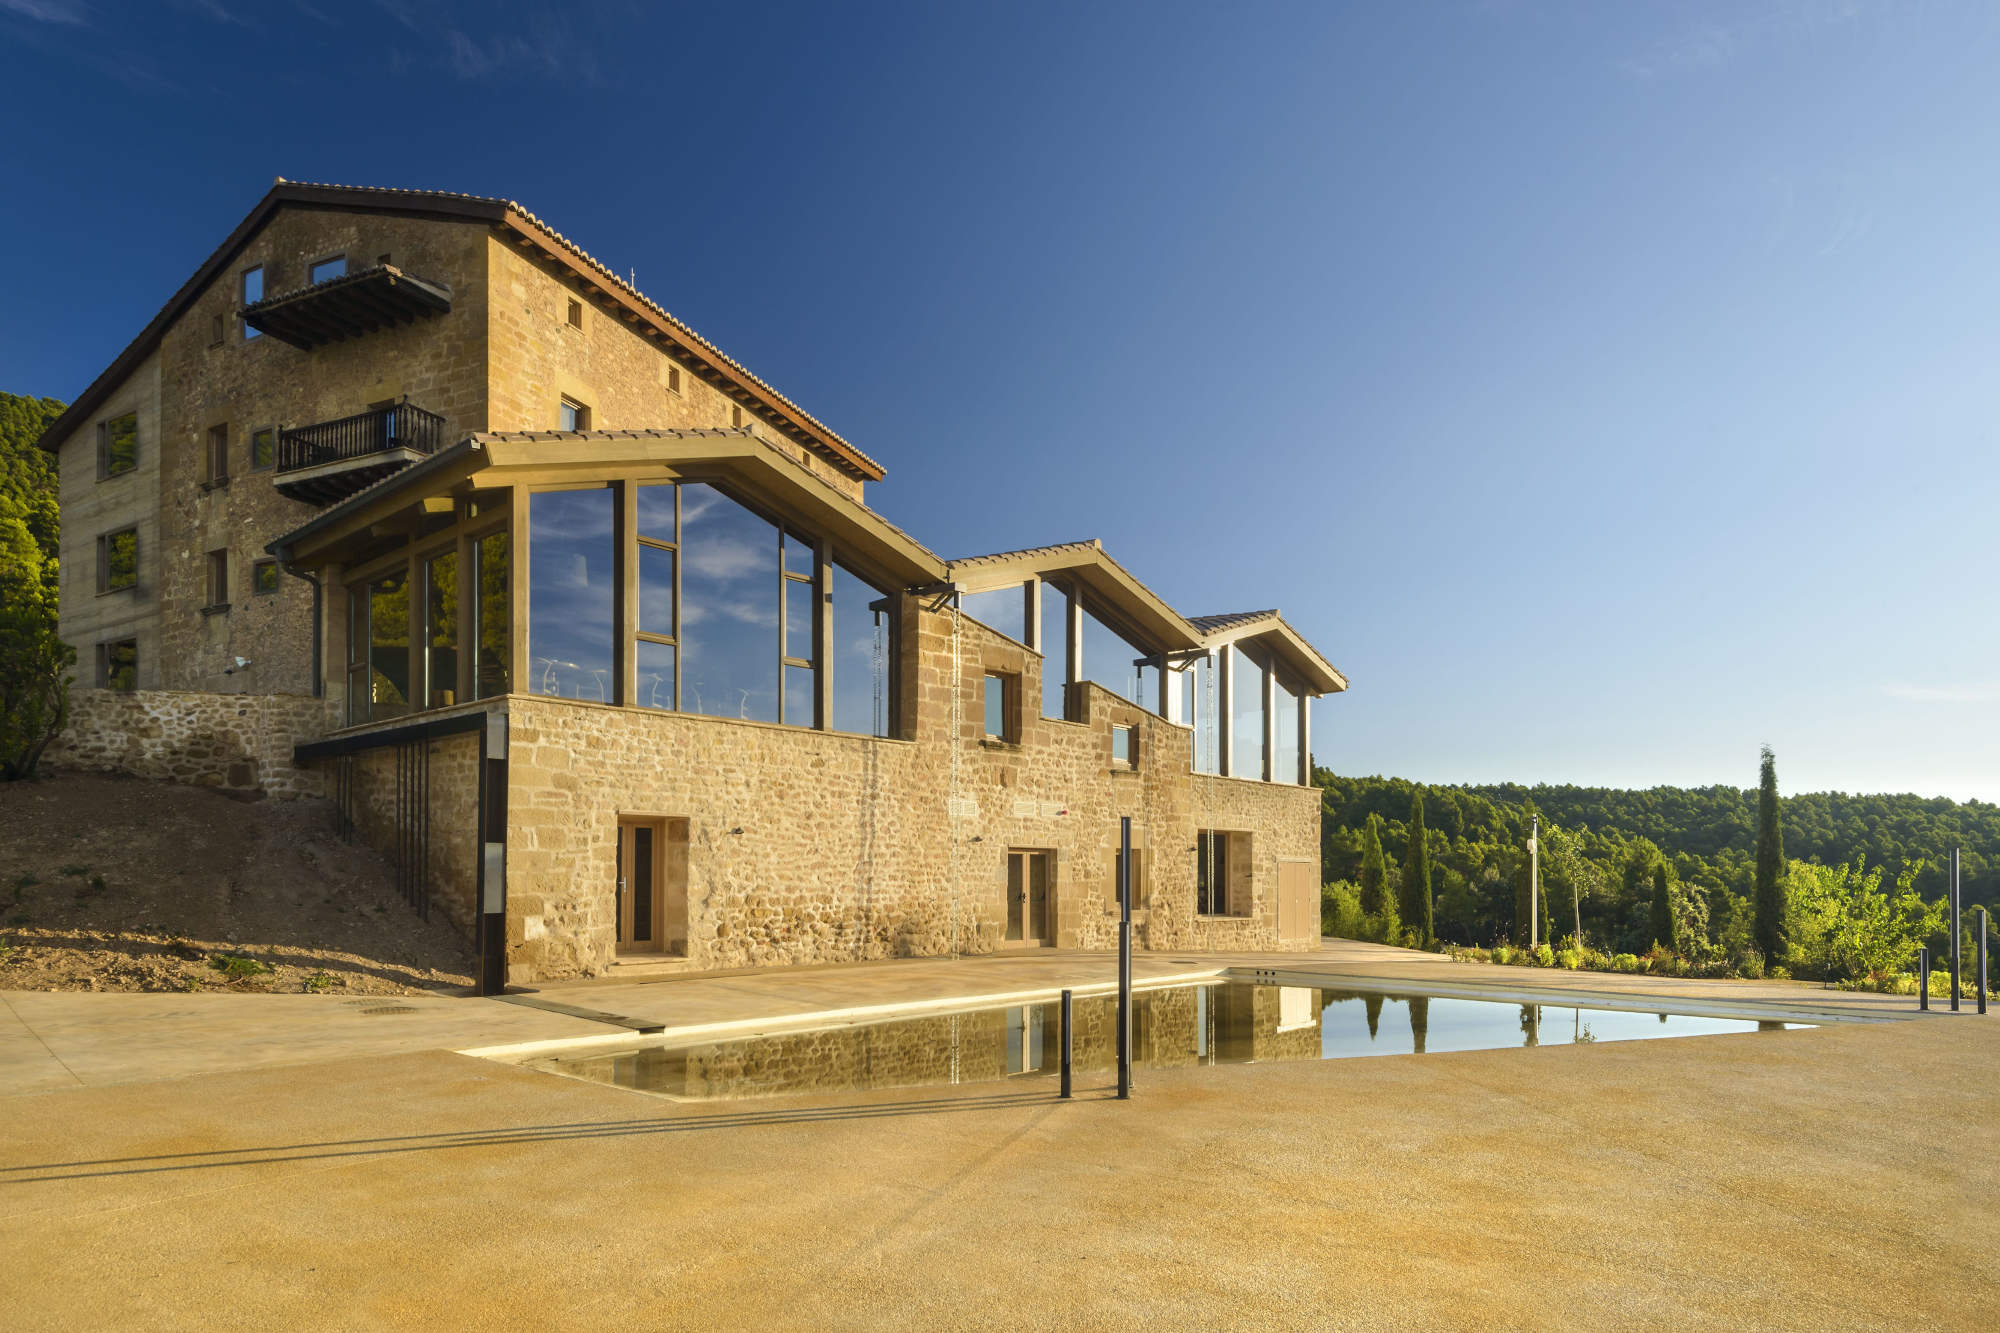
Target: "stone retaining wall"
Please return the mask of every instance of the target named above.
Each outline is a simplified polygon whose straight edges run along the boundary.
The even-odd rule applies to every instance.
[[[257,790],[279,798],[325,795],[322,774],[292,767],[293,745],[319,736],[326,730],[324,700],[302,695],[225,694],[158,690],[130,691],[72,688],[69,725],[44,756],[49,766],[126,773],[147,778],[240,790]]]

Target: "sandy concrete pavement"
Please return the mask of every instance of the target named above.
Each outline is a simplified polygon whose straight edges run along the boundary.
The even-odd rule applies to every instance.
[[[1109,1101],[1097,1086],[1065,1105],[1042,1077],[934,1091],[695,1106],[436,1050],[323,1059],[0,1098],[0,1244],[11,1327],[204,1326],[253,1320],[309,1329],[488,1323],[520,1327],[1355,1328],[1983,1328],[2000,1315],[1999,1018],[1936,1017],[1735,1036],[1147,1072],[1134,1102]],[[1493,974],[1515,985],[1553,976],[1361,954],[1340,968]],[[1697,982],[1755,1005],[1764,989]]]

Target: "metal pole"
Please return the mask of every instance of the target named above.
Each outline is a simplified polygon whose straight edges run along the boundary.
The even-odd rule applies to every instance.
[[[1929,951],[1927,946],[1920,946],[1918,951],[1917,968],[1917,978],[1919,994],[1919,1009],[1927,1012],[1929,1008],[1929,999],[1928,986],[1930,967]]]
[[[1987,966],[1988,910],[1983,906],[1977,909],[1979,921],[1979,932],[1976,949],[1977,1012],[1982,1015],[1988,1012],[1987,986],[1988,977]]]
[[[1953,848],[1951,860],[1950,898],[1950,973],[1951,989],[1950,1010],[1956,1013],[1960,1010],[1961,961],[1960,880],[1960,853],[1958,848]]]
[[[1060,1003],[1060,1095],[1064,1100],[1072,1097],[1072,992],[1066,989],[1061,992]]]
[[[1530,949],[1535,950],[1539,945],[1538,927],[1539,919],[1538,887],[1539,883],[1538,860],[1538,841],[1539,815],[1534,815],[1531,821],[1531,835],[1529,841],[1529,848],[1531,860],[1530,939]]]
[[[1117,1049],[1118,1065],[1117,1097],[1128,1099],[1131,1091],[1131,993],[1132,983],[1131,960],[1131,818],[1121,817],[1119,884],[1120,919],[1119,930],[1119,992]]]

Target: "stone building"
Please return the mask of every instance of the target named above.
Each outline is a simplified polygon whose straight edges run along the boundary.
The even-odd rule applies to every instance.
[[[1108,947],[1115,937],[1121,818],[1130,818],[1135,938],[1152,949],[1311,949],[1318,940],[1319,803],[1310,781],[1310,701],[1347,683],[1276,611],[1184,617],[1091,541],[948,561],[867,506],[882,467],[513,202],[452,194],[297,184],[281,180],[42,439],[61,458],[62,634],[80,653],[74,724],[54,759],[285,795],[329,795],[347,826],[391,855],[412,904],[444,913],[478,942],[484,986],[625,969],[713,968],[1052,946]]]

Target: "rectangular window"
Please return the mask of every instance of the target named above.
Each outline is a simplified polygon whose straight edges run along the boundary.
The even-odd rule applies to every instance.
[[[1210,654],[1197,659],[1184,673],[1185,689],[1184,700],[1187,710],[1182,720],[1192,728],[1193,772],[1205,774],[1219,774],[1222,730],[1220,689],[1216,655]]]
[[[344,255],[339,255],[313,262],[309,271],[309,284],[314,285],[345,276],[347,271],[347,263]]]
[[[1112,762],[1114,767],[1135,768],[1136,747],[1133,728],[1124,726],[1113,726],[1112,731]]]
[[[1299,747],[1300,711],[1304,705],[1301,695],[1288,687],[1283,678],[1274,681],[1274,714],[1275,736],[1271,780],[1280,783],[1297,784],[1307,781],[1301,770]]]
[[[228,552],[226,548],[210,551],[207,556],[207,610],[226,609],[229,601]]]
[[[638,616],[634,647],[635,705],[668,711],[677,708],[677,566],[679,546],[678,489],[671,483],[636,486],[635,495]]]
[[[226,484],[229,478],[228,452],[229,448],[229,426],[225,423],[210,427],[207,433],[204,459],[203,484],[210,487]]]
[[[732,405],[732,427],[740,428],[743,424],[743,412],[740,405]]]
[[[242,305],[247,306],[255,304],[264,299],[264,269],[260,266],[242,271],[240,284]],[[246,323],[243,326],[243,337],[246,342],[261,336],[257,330]]]
[[[587,406],[567,397],[562,397],[559,406],[559,430],[575,432],[590,430],[590,410]]]
[[[1225,832],[1198,832],[1196,852],[1197,913],[1203,915],[1229,915],[1230,838]]]
[[[1130,891],[1130,904],[1136,910],[1143,905],[1145,898],[1145,855],[1142,849],[1136,847],[1132,849],[1132,861]],[[1119,903],[1120,885],[1124,855],[1122,848],[1114,848],[1110,856],[1111,878],[1109,886],[1109,897],[1114,907]]]
[[[614,540],[616,493],[607,486],[581,490],[540,492],[530,495],[529,613],[528,617],[530,693],[613,703],[615,691],[615,613],[618,597]]]
[[[211,316],[210,329],[210,347],[219,347],[224,344],[226,337],[226,324],[225,317],[219,313]]]
[[[426,561],[423,566],[426,586],[424,646],[424,666],[427,707],[447,707],[456,701],[458,666],[458,571],[456,550],[448,550]]]
[[[1231,760],[1231,776],[1252,779],[1266,779],[1264,745],[1266,732],[1263,666],[1237,645],[1230,645],[1226,650],[1230,656],[1230,696],[1229,749]]]
[[[253,565],[253,594],[260,596],[277,594],[280,584],[280,573],[276,560],[258,560]]]
[[[124,691],[135,690],[138,657],[136,640],[130,638],[98,644],[98,683],[100,688]]]
[[[476,591],[472,637],[477,647],[474,682],[475,697],[484,698],[509,693],[510,661],[509,630],[511,612],[508,537],[504,532],[483,537],[474,543]]]
[[[98,592],[121,591],[135,587],[137,580],[137,539],[136,528],[126,528],[99,536],[97,543]]]
[[[583,326],[583,307],[580,301],[573,298],[568,300],[566,318],[569,326],[580,330]]]
[[[127,413],[99,424],[99,479],[118,475],[131,471],[136,467],[138,456],[138,437],[136,413]]]
[[[681,701],[684,712],[768,722],[780,721],[783,658],[780,535],[776,526],[707,483],[685,483],[680,486]]]
[[[1093,613],[1086,598],[1082,619],[1083,628],[1082,679],[1092,681],[1129,702],[1152,711],[1159,708],[1157,662],[1153,655],[1108,626]]]
[[[839,731],[882,737],[890,736],[893,723],[892,669],[895,657],[895,607],[886,593],[836,562],[831,571],[833,606],[831,642],[827,646],[827,669],[832,672],[833,717],[829,725]]]
[[[400,716],[409,711],[409,600],[406,574],[400,569],[364,584],[349,587],[348,722],[354,724]]]
[[[1041,602],[1040,646],[1043,654],[1043,715],[1048,718],[1060,719],[1066,717],[1066,680],[1070,618],[1068,593],[1056,584],[1044,581]]]
[[[989,672],[984,677],[984,735],[990,739],[1012,743],[1020,740],[1019,709],[1020,677],[1009,673]]]
[[[666,377],[666,385],[669,390],[676,393],[681,393],[681,372],[679,366],[670,364],[667,368]]]
[[[271,469],[275,465],[276,453],[276,427],[263,427],[252,431],[250,439],[250,466],[252,470]]]
[[[960,602],[962,614],[1018,642],[1026,643],[1025,620],[1027,601],[1023,585],[1017,585],[964,595]]]

